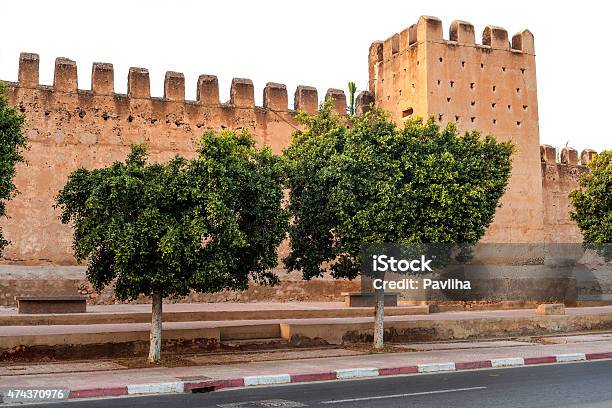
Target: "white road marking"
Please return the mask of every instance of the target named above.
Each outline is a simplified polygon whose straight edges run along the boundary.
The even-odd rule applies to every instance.
[[[368,397],[348,399],[336,400],[324,401],[320,403],[324,404],[333,404],[338,403],[353,402],[374,400],[396,398],[427,395],[447,393],[469,391],[486,389],[487,387],[482,386],[480,387],[460,388],[454,389],[437,390],[431,391],[388,395]]]

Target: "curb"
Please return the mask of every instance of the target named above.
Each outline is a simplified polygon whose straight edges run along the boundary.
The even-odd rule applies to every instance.
[[[121,387],[98,388],[92,389],[70,390],[69,399],[84,398],[111,397],[129,395],[149,395],[171,393],[201,393],[214,391],[226,388],[237,388],[254,386],[352,379],[411,374],[445,372],[492,368],[514,367],[541,364],[561,363],[607,359],[612,359],[612,352],[601,352],[599,353],[577,353],[525,358],[519,357],[514,357],[465,362],[429,363],[409,366],[377,368],[373,367],[362,367],[323,372],[300,374],[282,374],[251,376],[233,379],[220,379],[191,382],[170,382],[143,384],[133,384]]]

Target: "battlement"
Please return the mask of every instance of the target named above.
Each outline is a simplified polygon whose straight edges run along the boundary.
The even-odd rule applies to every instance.
[[[443,43],[453,46],[470,46],[489,49],[505,50],[520,53],[535,54],[533,34],[528,30],[524,30],[513,35],[510,42],[507,30],[501,27],[490,25],[486,26],[481,35],[481,43],[475,43],[475,28],[471,23],[459,20],[452,21],[449,28],[448,40],[443,37],[442,21],[436,17],[426,16],[421,16],[416,24],[411,25],[399,33],[395,33],[384,41],[374,41],[370,47],[370,61],[379,63],[389,60],[394,56],[402,53],[419,44],[430,42]]]
[[[67,58],[60,57],[55,60],[54,78],[52,87],[39,84],[39,55],[31,53],[21,53],[19,61],[18,83],[8,84],[22,88],[42,89],[69,94],[92,94],[96,96],[111,96],[126,97],[130,99],[153,99],[176,103],[187,103],[213,107],[228,107],[252,109],[261,108],[271,111],[288,112],[302,110],[308,113],[315,113],[319,105],[317,88],[302,85],[298,86],[294,95],[293,107],[289,108],[287,89],[286,85],[270,82],[263,89],[263,106],[259,107],[255,106],[254,85],[250,79],[234,78],[231,83],[229,102],[220,103],[218,79],[213,75],[202,75],[198,78],[195,101],[185,100],[185,78],[182,73],[169,71],[165,74],[163,98],[151,98],[149,72],[146,68],[133,67],[129,69],[126,94],[115,93],[113,65],[108,63],[94,63],[92,67],[91,84],[90,90],[78,90],[77,69],[76,62]],[[344,91],[337,89],[328,89],[323,100],[332,99],[335,112],[346,115],[346,97]]]
[[[540,147],[540,154],[541,162],[550,165],[560,164],[574,166],[587,166],[597,154],[596,150],[588,149],[583,149],[579,156],[577,149],[569,147],[563,147],[559,155],[556,148],[550,145],[542,144]]]

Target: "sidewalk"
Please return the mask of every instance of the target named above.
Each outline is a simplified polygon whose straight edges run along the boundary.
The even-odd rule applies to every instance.
[[[196,389],[213,390],[217,388],[363,377],[483,368],[612,358],[612,334],[596,334],[563,336],[546,338],[551,342],[561,342],[566,344],[536,344],[518,341],[500,341],[397,345],[411,349],[430,349],[426,351],[355,355],[219,365],[212,365],[166,368],[118,369],[116,364],[107,362],[36,365],[40,371],[46,367],[48,374],[13,374],[4,367],[0,367],[0,388],[53,388],[70,389],[72,398],[85,397],[166,392],[186,392]],[[90,368],[88,372],[60,372],[64,370],[81,370]]]
[[[361,308],[368,316],[350,317],[286,318],[222,320],[207,320],[164,322],[163,327],[164,344],[171,346],[174,353],[197,352],[222,348],[260,347],[277,348],[281,343],[287,346],[341,345],[348,343],[366,343],[371,340],[373,319],[372,308]],[[497,338],[591,331],[601,331],[612,330],[612,306],[567,308],[565,315],[539,316],[531,309],[461,312],[448,312],[418,315],[385,315],[385,326],[389,340],[397,342],[424,342]],[[104,324],[78,324],[0,325],[0,361],[37,361],[42,354],[58,360],[81,358],[86,359],[142,354],[147,347],[149,335],[149,323],[108,323]],[[236,309],[232,313],[244,313],[256,310],[257,304],[242,304],[227,306],[233,308],[243,307],[243,311]],[[175,307],[214,308],[210,304]],[[292,306],[296,308],[314,307],[306,303]],[[402,312],[403,307],[387,309]],[[338,311],[351,310],[335,306]],[[280,313],[271,309],[270,315]],[[14,315],[30,317],[36,315]],[[335,310],[327,307],[324,311]]]

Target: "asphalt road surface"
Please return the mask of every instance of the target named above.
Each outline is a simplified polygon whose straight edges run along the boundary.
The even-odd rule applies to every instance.
[[[451,373],[378,378],[346,381],[333,381],[304,384],[248,388],[197,394],[187,394],[72,401],[38,405],[51,408],[79,408],[83,407],[102,408],[198,408],[210,407],[233,408],[250,408],[271,407],[282,408],[305,407],[343,408],[356,407],[429,407],[433,408],[448,407],[458,408],[493,407],[497,408],[544,407],[612,407],[612,360],[590,362],[455,372]]]

